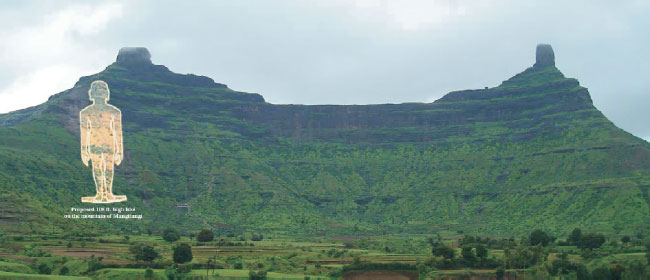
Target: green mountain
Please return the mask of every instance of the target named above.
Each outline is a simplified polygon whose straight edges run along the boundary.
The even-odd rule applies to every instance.
[[[235,91],[204,76],[177,74],[151,62],[149,52],[143,48],[123,48],[116,61],[100,73],[82,78],[72,88],[52,96],[45,104],[0,116],[0,228],[5,231],[58,232],[76,230],[158,229],[170,225],[192,230],[208,226],[221,230],[299,233],[378,233],[455,231],[510,236],[540,228],[562,235],[576,227],[610,233],[632,234],[650,232],[650,144],[616,127],[594,107],[587,89],[571,78],[567,78],[555,67],[553,51],[549,45],[538,45],[536,64],[493,88],[452,92],[432,103],[361,105],[281,105],[267,103],[261,95]],[[116,169],[115,194],[126,194],[130,200],[110,207],[135,207],[143,220],[83,220],[63,219],[72,207],[94,206],[80,203],[80,197],[95,194],[90,168],[83,165],[79,152],[79,110],[90,104],[87,93],[92,80],[105,80],[111,88],[111,101],[123,114],[125,159]]]

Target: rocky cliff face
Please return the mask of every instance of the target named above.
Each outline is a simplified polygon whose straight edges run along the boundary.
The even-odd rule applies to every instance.
[[[594,107],[588,92],[576,79],[567,78],[555,67],[552,47],[539,44],[534,65],[491,89],[455,91],[432,103],[360,105],[280,105],[266,103],[261,95],[234,91],[206,77],[173,73],[164,66],[152,64],[148,50],[140,48],[121,49],[117,61],[98,74],[81,78],[74,88],[55,95],[40,107],[0,116],[0,192],[44,202],[31,212],[51,213],[54,224],[62,226],[56,218],[64,209],[79,204],[80,193],[93,192],[92,176],[79,160],[78,111],[89,104],[86,91],[93,80],[105,80],[111,88],[111,102],[123,111],[125,160],[116,172],[115,188],[129,197],[129,205],[144,211],[143,223],[117,225],[121,227],[159,227],[178,223],[189,228],[228,225],[270,231],[351,233],[359,230],[372,233],[387,231],[431,232],[441,228],[481,234],[509,235],[528,232],[533,226],[564,234],[577,226],[627,234],[650,231],[646,222],[650,217],[648,189],[650,182],[650,145],[616,127]],[[92,226],[114,230],[116,225],[92,220]],[[174,208],[177,203],[188,203],[192,212]]]
[[[603,118],[593,105],[587,89],[580,86],[577,80],[565,78],[561,72],[554,66],[554,54],[550,45],[538,45],[534,66],[506,81],[499,87],[481,90],[467,90],[450,93],[433,103],[422,103],[342,106],[331,105],[317,106],[253,104],[233,110],[239,118],[269,128],[269,133],[275,136],[325,140],[329,139],[342,140],[349,142],[397,142],[442,141],[459,133],[475,136],[479,138],[484,136],[473,127],[478,123],[490,125],[498,122],[513,129],[519,129],[523,133],[514,135],[509,132],[498,137],[514,137],[521,139],[530,139],[550,132],[561,133],[561,124],[569,122],[560,119],[562,113],[580,112],[582,118]],[[409,129],[408,133],[397,131]]]
[[[147,49],[143,47],[124,47],[119,50],[118,55],[116,61],[118,63],[127,65],[132,64],[152,64],[151,59],[151,55]]]
[[[536,53],[536,62],[533,66],[542,67],[551,66],[555,66],[555,59],[553,50],[551,46],[552,45],[544,44],[540,44],[537,46]]]

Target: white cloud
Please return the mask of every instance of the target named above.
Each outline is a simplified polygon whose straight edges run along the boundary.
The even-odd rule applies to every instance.
[[[356,0],[355,5],[357,15],[368,18],[370,13],[376,17],[381,17],[386,19],[394,25],[406,31],[416,31],[436,27],[443,27],[445,23],[449,22],[467,14],[468,10],[467,6],[462,1],[454,0]],[[478,6],[476,2],[473,6]]]
[[[50,95],[71,87],[80,76],[89,74],[101,67],[105,66],[106,51],[94,44],[93,39],[100,36],[110,22],[122,16],[122,5],[118,3],[104,3],[95,5],[73,5],[52,13],[45,15],[43,21],[30,26],[5,29],[0,35],[4,38],[0,43],[0,60],[2,64],[0,70],[8,75],[13,74],[12,82],[5,85],[0,85],[0,113],[11,111],[43,103]]]
[[[66,65],[53,65],[38,69],[24,76],[20,77],[7,87],[3,89],[3,93],[0,96],[3,100],[0,103],[0,112],[6,112],[39,104],[40,103],[54,93],[53,89],[66,89],[71,87],[71,84],[67,82],[70,77],[75,77],[81,72],[80,69]]]

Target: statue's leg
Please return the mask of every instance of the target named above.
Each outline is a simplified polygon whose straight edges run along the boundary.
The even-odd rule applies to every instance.
[[[97,173],[98,171],[98,180],[100,183],[100,191],[98,194],[99,198],[99,202],[108,202],[107,191],[106,161],[105,154],[102,153],[100,156],[100,163]]]
[[[114,165],[112,157],[108,156],[107,157],[104,163],[106,166],[105,174],[106,186],[106,194],[109,200],[113,200],[114,196],[112,192],[112,188],[114,173]]]
[[[101,157],[96,155],[91,155],[92,173],[96,189],[96,196],[82,197],[82,202],[89,202],[93,203],[102,201],[104,190],[104,182],[103,161]]]
[[[106,194],[110,202],[117,202],[126,201],[127,199],[125,195],[114,195],[112,191],[113,180],[114,176],[114,160],[112,155],[107,155],[105,162],[106,166],[105,174],[106,186]]]

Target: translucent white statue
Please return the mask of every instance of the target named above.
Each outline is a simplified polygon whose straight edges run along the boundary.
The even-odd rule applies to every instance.
[[[121,117],[121,111],[114,106],[107,103],[110,96],[110,92],[106,82],[98,80],[92,83],[88,92],[90,99],[93,103],[80,111],[81,156],[83,163],[87,166],[92,161],[93,176],[96,188],[96,196],[82,197],[82,202],[93,203],[110,203],[126,201],[127,197],[124,195],[114,195],[112,191],[114,172],[114,166],[120,164],[123,158],[123,145]]]

